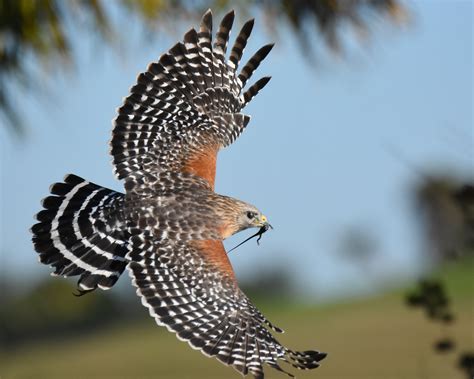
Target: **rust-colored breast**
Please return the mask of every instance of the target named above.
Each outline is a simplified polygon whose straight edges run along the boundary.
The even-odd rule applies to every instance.
[[[198,241],[193,241],[194,246],[201,251],[204,257],[218,269],[222,272],[228,275],[232,280],[236,280],[234,271],[231,264],[229,260],[222,241],[218,240],[200,240]]]
[[[216,164],[218,148],[217,146],[210,146],[204,150],[200,150],[192,154],[187,160],[183,168],[183,172],[190,173],[198,176],[204,179],[209,182],[209,183],[213,190],[214,188],[216,169]]]

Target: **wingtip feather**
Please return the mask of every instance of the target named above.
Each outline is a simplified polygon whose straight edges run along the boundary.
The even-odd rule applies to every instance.
[[[209,8],[204,14],[201,20],[201,29],[202,27],[206,27],[210,30],[212,30],[212,10]]]

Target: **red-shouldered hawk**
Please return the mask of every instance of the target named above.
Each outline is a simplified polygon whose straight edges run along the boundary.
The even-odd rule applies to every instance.
[[[267,45],[258,50],[238,74],[237,68],[253,26],[253,19],[243,25],[227,61],[225,56],[230,32],[234,18],[234,11],[225,15],[218,29],[215,42],[211,45],[212,14],[209,10],[203,17],[199,30],[192,29],[175,45],[142,73],[119,109],[112,133],[111,150],[116,177],[124,180],[125,194],[104,188],[73,175],[66,176],[63,183],[55,183],[50,190],[52,195],[43,200],[43,209],[36,216],[39,222],[32,227],[33,241],[41,262],[55,268],[54,275],[80,277],[78,284],[81,293],[112,287],[126,267],[143,303],[158,323],[203,353],[231,366],[244,375],[248,373],[263,379],[263,362],[283,372],[277,360],[283,360],[300,369],[313,369],[327,355],[318,351],[295,352],[281,345],[269,331],[282,332],[262,315],[239,288],[222,240],[247,228],[268,226],[268,221],[255,206],[214,192],[216,157],[219,150],[233,142],[246,127],[250,117],[239,112],[269,81],[269,77],[262,78],[243,92],[246,82],[274,45]]]

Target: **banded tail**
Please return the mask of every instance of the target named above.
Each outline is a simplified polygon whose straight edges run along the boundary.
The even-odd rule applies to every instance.
[[[55,183],[50,188],[51,195],[42,200],[42,204],[44,208],[35,216],[38,221],[31,229],[34,246],[39,255],[40,262],[55,268],[53,275],[60,275],[66,277],[80,275],[78,285],[80,294],[99,288],[108,289],[112,287],[124,270],[126,265],[125,256],[128,250],[126,243],[119,233],[114,231],[114,225],[120,224],[120,209],[125,195],[89,182],[75,175],[67,175],[62,183]]]

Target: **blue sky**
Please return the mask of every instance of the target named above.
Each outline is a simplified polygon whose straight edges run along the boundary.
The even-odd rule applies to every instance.
[[[273,79],[245,110],[253,117],[247,129],[235,144],[219,154],[216,190],[254,204],[266,214],[275,228],[264,236],[259,248],[251,241],[230,254],[238,277],[252,277],[271,265],[289,267],[301,286],[319,298],[340,294],[367,292],[398,280],[415,276],[422,268],[420,232],[408,194],[413,183],[420,179],[417,169],[425,173],[437,167],[466,176],[473,173],[474,151],[472,106],[473,75],[472,70],[472,1],[426,1],[413,3],[413,23],[401,28],[379,23],[370,44],[357,46],[348,38],[348,54],[343,60],[326,54],[316,56],[316,66],[302,56],[300,47],[284,26],[273,51],[255,76],[272,75]],[[26,140],[17,141],[0,128],[2,175],[1,198],[1,267],[10,273],[19,272],[35,279],[46,276],[51,270],[38,263],[30,241],[29,228],[51,183],[61,180],[65,173],[74,173],[104,186],[121,190],[121,184],[113,178],[107,144],[115,111],[141,71],[176,41],[176,36],[158,35],[145,40],[139,37],[139,27],[130,24],[129,38],[118,53],[91,40],[79,40],[77,72],[68,74],[54,73],[40,84],[48,88],[39,98],[21,91],[15,98],[30,129]],[[376,239],[378,254],[369,272],[338,256],[338,241],[342,232],[354,227],[365,229]],[[272,39],[257,16],[255,34],[246,51],[248,55]],[[229,248],[247,236],[240,233],[225,244]],[[178,36],[199,23],[196,19],[194,25],[178,25]]]

